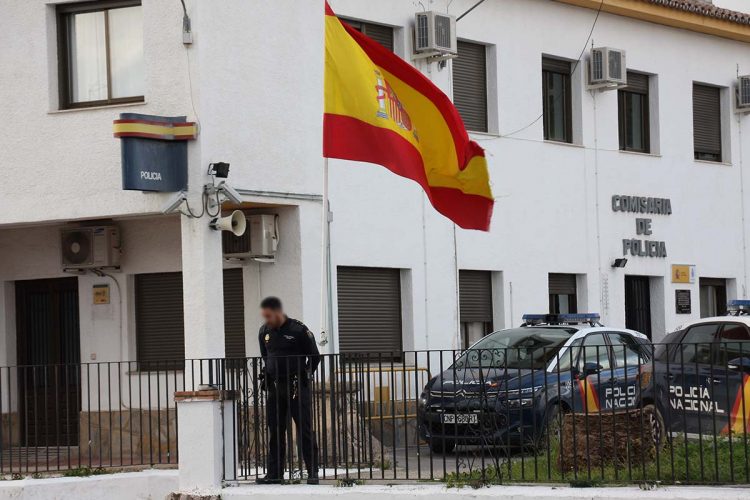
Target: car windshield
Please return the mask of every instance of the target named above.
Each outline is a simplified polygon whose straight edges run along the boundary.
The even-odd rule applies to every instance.
[[[461,355],[455,363],[455,368],[495,368],[518,369],[544,369],[548,362],[575,331],[574,329],[530,327],[500,331],[493,333],[482,339]]]

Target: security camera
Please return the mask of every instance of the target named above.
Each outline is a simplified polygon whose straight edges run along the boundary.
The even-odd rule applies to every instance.
[[[175,212],[180,206],[183,203],[187,200],[186,192],[182,191],[172,196],[166,204],[162,208],[162,214],[169,214]]]
[[[216,188],[227,198],[227,200],[235,204],[241,204],[243,200],[241,195],[234,189],[225,183],[223,180]]]

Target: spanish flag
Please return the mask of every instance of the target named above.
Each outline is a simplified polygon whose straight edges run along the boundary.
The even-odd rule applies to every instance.
[[[326,47],[325,72],[324,157],[380,164],[399,175],[413,180],[420,184],[436,209],[464,229],[489,230],[494,201],[489,184],[489,177],[484,151],[469,138],[458,112],[446,95],[416,69],[382,46],[339,20],[326,2],[325,43]]]

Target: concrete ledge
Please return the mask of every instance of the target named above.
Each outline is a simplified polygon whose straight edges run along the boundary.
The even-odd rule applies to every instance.
[[[440,485],[426,484],[415,485],[338,487],[297,485],[279,486],[263,486],[251,485],[223,488],[221,496],[222,500],[257,500],[274,499],[297,500],[335,497],[341,500],[386,500],[411,500],[415,497],[429,497],[437,499],[476,498],[494,498],[501,497],[505,500],[580,500],[585,499],[604,500],[715,500],[719,497],[723,500],[747,500],[750,496],[750,489],[737,487],[661,487],[654,490],[646,491],[634,486],[601,488],[580,488],[544,486],[494,486],[480,489],[464,488],[446,488]]]
[[[29,500],[98,500],[102,499],[113,500],[151,499],[158,500],[163,499],[178,487],[178,470],[148,470],[139,472],[107,474],[85,477],[67,477],[36,479],[26,479],[0,482],[0,499]]]

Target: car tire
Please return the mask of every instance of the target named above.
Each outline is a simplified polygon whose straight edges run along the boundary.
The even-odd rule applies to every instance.
[[[456,442],[452,440],[442,439],[433,439],[429,441],[429,447],[432,452],[436,454],[446,454],[450,453],[454,451],[456,447]]]
[[[557,404],[553,404],[548,409],[545,416],[544,424],[536,441],[536,451],[543,451],[547,449],[548,445],[552,445],[556,439],[559,439],[562,420],[561,406]]]
[[[651,438],[653,441],[657,452],[661,451],[664,447],[667,441],[667,436],[665,423],[662,415],[659,409],[653,404],[648,404],[643,407],[643,414],[650,431]]]

